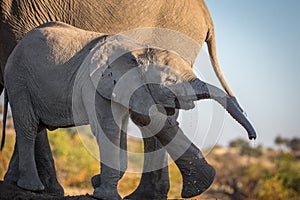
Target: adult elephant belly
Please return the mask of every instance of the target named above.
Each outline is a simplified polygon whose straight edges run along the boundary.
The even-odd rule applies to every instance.
[[[75,3],[74,9],[79,9],[73,17],[81,19],[69,22],[73,25],[88,30],[98,31],[113,34],[117,34],[121,33],[135,39],[141,43],[145,43],[149,45],[174,51],[180,54],[193,63],[194,62],[201,47],[207,38],[208,32],[212,27],[211,20],[207,9],[203,1],[196,0],[174,1],[153,1],[129,0],[125,1],[113,0],[108,1],[101,1],[101,7],[96,12],[92,12],[88,15],[84,14],[84,10],[89,10],[86,8],[92,1],[82,1],[78,2],[78,8]]]

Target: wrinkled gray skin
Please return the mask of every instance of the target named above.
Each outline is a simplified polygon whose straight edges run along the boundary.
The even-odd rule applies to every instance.
[[[136,28],[147,27],[157,27],[166,28],[177,31],[188,36],[196,41],[199,44],[195,46],[183,46],[178,49],[183,50],[193,64],[199,50],[204,42],[207,42],[209,51],[216,74],[228,94],[235,100],[232,93],[227,85],[218,65],[215,44],[214,27],[208,10],[203,0],[167,1],[152,1],[130,0],[123,1],[115,0],[105,0],[101,1],[89,0],[82,1],[76,0],[57,1],[41,0],[30,0],[26,1],[14,0],[4,0],[0,2],[0,63],[1,67],[0,76],[0,93],[3,89],[3,72],[9,54],[26,32],[39,25],[51,21],[62,21],[80,28],[99,32],[112,33],[117,33]],[[35,148],[37,167],[41,178],[46,188],[46,192],[63,194],[63,190],[56,179],[55,170],[51,151],[48,142],[47,134],[44,129],[37,137]],[[135,199],[147,198],[151,199],[155,198],[159,199],[166,198],[169,189],[168,168],[167,167],[143,175],[141,182],[138,188],[130,198]],[[18,156],[17,147],[15,149],[4,181],[15,182],[19,176],[18,167]],[[145,152],[150,152],[162,148],[160,143],[155,137],[144,139]],[[144,167],[152,163],[157,162],[162,164],[167,162],[166,153],[162,153],[155,158],[151,157],[145,158]],[[172,125],[167,124],[160,132],[165,132],[172,129],[169,127],[177,126],[176,119],[170,119]],[[146,42],[150,43],[159,41],[159,36],[152,33],[151,37],[148,37]],[[100,182],[99,175],[92,180],[94,186],[99,186]],[[155,189],[148,193],[144,190],[150,185],[156,185]],[[144,42],[145,38],[137,36],[135,37]],[[122,148],[126,148],[126,142],[122,142]],[[45,148],[38,149],[41,145]],[[174,116],[169,116],[169,118],[174,118]]]
[[[226,91],[231,97],[233,95],[226,83],[224,78],[219,68],[216,55],[215,40],[213,23],[208,10],[203,0],[169,1],[152,1],[130,0],[125,1],[113,0],[105,0],[101,1],[89,0],[84,1],[72,0],[65,1],[31,0],[26,1],[14,0],[3,0],[0,4],[0,12],[1,17],[0,24],[0,55],[2,74],[7,59],[10,53],[17,43],[24,35],[24,34],[37,26],[50,21],[61,21],[82,29],[87,30],[105,33],[118,33],[137,28],[148,27],[155,27],[166,28],[177,31],[185,35],[198,42],[199,46],[190,47],[188,51],[193,62],[196,57],[198,52],[204,42],[208,42],[209,50],[217,75]],[[148,41],[160,39],[153,33],[152,38],[147,38]],[[146,38],[140,38],[142,41]],[[4,77],[0,75],[1,80]],[[3,87],[3,79],[1,82]]]
[[[34,147],[37,134],[46,128],[52,129],[77,125],[89,124],[98,142],[101,155],[101,176],[104,180],[101,185],[95,188],[94,197],[101,199],[121,199],[117,191],[117,184],[120,177],[120,170],[124,171],[119,160],[122,156],[120,149],[121,139],[121,127],[126,126],[129,115],[138,126],[151,130],[151,126],[147,126],[162,112],[173,115],[176,109],[192,109],[194,105],[193,101],[211,98],[220,103],[247,131],[250,139],[255,138],[256,134],[253,128],[234,101],[223,91],[198,79],[193,73],[190,67],[190,63],[176,54],[166,50],[147,48],[140,44],[121,36],[111,40],[97,33],[84,31],[65,24],[53,22],[43,25],[27,34],[19,43],[10,56],[7,63],[5,73],[5,86],[11,106],[17,136],[19,157],[19,177],[17,182],[18,186],[31,191],[39,191],[45,189],[39,177],[35,161]],[[177,129],[168,134],[157,133],[156,138],[164,146],[179,168],[183,177],[182,197],[192,197],[200,194],[208,188],[214,179],[215,171],[205,160],[197,148]],[[130,80],[139,86],[130,97],[129,101],[123,101],[129,92],[117,89],[118,82],[125,74],[133,70],[134,73]],[[159,111],[152,112],[153,105],[158,105]],[[146,84],[154,80],[156,84]],[[114,59],[119,53],[124,54]],[[166,123],[170,123],[166,117]],[[118,115],[113,115],[114,111]]]

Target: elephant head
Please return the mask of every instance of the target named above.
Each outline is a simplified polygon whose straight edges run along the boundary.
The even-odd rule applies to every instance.
[[[90,75],[98,93],[105,98],[121,104],[133,112],[148,116],[158,111],[162,111],[168,114],[173,114],[176,109],[190,109],[194,108],[194,101],[204,99],[214,99],[224,107],[234,119],[238,121],[246,130],[250,139],[256,139],[256,134],[254,129],[239,107],[230,96],[217,87],[208,84],[198,79],[192,71],[191,64],[179,55],[174,52],[162,49],[145,47],[127,39],[120,43],[125,38],[119,37],[111,42],[103,42],[111,45],[102,44],[95,48],[88,59],[90,70]]]

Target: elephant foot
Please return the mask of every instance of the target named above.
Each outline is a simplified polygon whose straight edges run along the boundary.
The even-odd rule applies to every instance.
[[[56,181],[54,183],[52,182],[45,183],[45,182],[41,185],[44,185],[44,190],[43,187],[37,187],[41,189],[36,190],[32,190],[32,191],[38,191],[43,190],[45,194],[46,193],[51,195],[60,196],[64,196],[64,190],[62,186]],[[18,175],[7,172],[4,178],[4,182],[21,187],[22,188],[28,190],[30,190],[32,189],[30,189],[32,184],[30,184],[27,187],[28,184],[24,183],[24,181],[18,181]],[[24,184],[26,186],[25,187],[23,186]],[[20,183],[21,185],[18,184]]]
[[[190,198],[201,194],[209,188],[213,182],[214,178],[215,178],[216,172],[214,168],[210,165],[207,162],[203,157],[198,149],[197,148],[198,153],[196,155],[195,153],[196,147],[193,146],[195,145],[191,145],[191,147],[177,160],[175,162],[179,168],[181,172],[183,179],[183,187],[181,195],[184,198]]]
[[[27,178],[25,179],[19,179],[17,182],[17,186],[23,189],[31,191],[43,191],[45,188],[43,184],[42,184],[40,180],[32,180],[32,178],[30,179],[31,178]]]
[[[48,194],[62,197],[64,196],[64,190],[62,186],[57,182],[57,183],[46,185],[45,186],[44,192]]]
[[[117,187],[118,181],[120,178],[120,171],[109,167],[101,163],[101,174],[99,175],[97,175],[92,178],[92,182],[94,177],[96,184],[100,184],[100,186],[95,188],[93,195],[95,198],[103,200],[120,200],[122,199],[120,195],[118,194]]]
[[[18,177],[18,175],[14,175],[7,173],[6,173],[4,177],[4,182],[9,183],[15,185],[17,185]]]
[[[121,196],[118,193],[117,189],[115,188],[108,187],[101,185],[103,186],[97,187],[94,191],[93,196],[98,199],[105,200],[122,200]]]
[[[189,166],[188,172],[189,169],[190,173],[188,174],[184,174],[183,177],[183,187],[181,195],[184,198],[190,198],[201,194],[209,188],[213,182],[214,178],[215,178],[216,172],[214,168],[205,161],[205,159],[202,159],[197,166]],[[197,173],[193,173],[193,171],[195,172]],[[197,170],[198,172],[195,171]]]
[[[142,200],[140,199],[147,200],[166,200],[167,198],[167,193],[162,193],[159,191],[155,191],[155,186],[149,186],[145,187],[140,187],[131,194],[125,197],[124,196],[124,200]]]
[[[47,134],[46,129],[42,129],[37,135],[37,137],[35,143],[35,156],[36,166],[38,171],[38,175],[42,183],[45,187],[45,188],[44,192],[51,195],[60,196],[64,196],[64,192],[63,188],[59,183],[57,179],[55,167],[53,158],[51,150],[49,144],[49,142]]]
[[[94,189],[98,187],[100,187],[101,183],[101,174],[98,174],[94,176],[91,178],[91,183]],[[122,178],[125,173],[126,172],[120,171],[120,175],[119,180]]]
[[[163,169],[156,170],[151,172],[147,172],[142,174],[142,178],[140,183],[137,189],[131,194],[125,197],[124,199],[138,200],[142,199],[149,200],[162,200],[167,199],[168,192],[170,187],[169,180],[168,171],[168,167],[164,167]]]

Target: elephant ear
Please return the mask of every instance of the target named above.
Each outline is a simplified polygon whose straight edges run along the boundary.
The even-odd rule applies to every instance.
[[[98,94],[107,99],[119,103],[133,111],[145,115],[149,115],[149,110],[154,103],[153,99],[147,89],[143,84],[141,72],[138,66],[136,57],[138,53],[136,52],[144,52],[136,49],[144,49],[145,47],[130,39],[120,36],[114,36],[99,44],[91,51],[88,60],[90,60],[88,65],[89,69],[89,74],[93,84]]]

